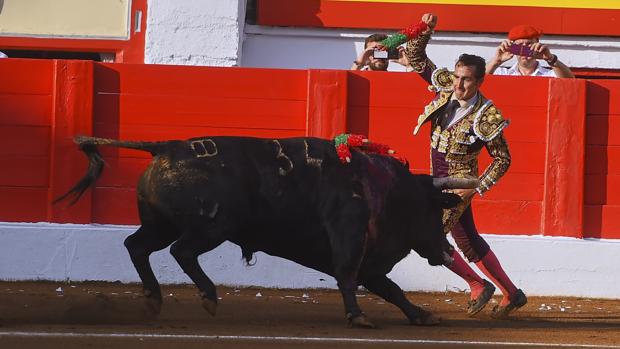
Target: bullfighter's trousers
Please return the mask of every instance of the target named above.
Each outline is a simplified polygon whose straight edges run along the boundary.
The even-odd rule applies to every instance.
[[[480,235],[477,230],[474,222],[473,213],[471,206],[471,197],[453,208],[445,209],[443,217],[444,229],[446,233],[450,232],[458,247],[470,262],[478,262],[489,252],[490,248],[486,241]],[[432,149],[431,155],[433,176],[438,177],[446,177],[450,175],[449,170],[449,165],[445,158],[445,154]],[[453,249],[452,245],[449,249]]]

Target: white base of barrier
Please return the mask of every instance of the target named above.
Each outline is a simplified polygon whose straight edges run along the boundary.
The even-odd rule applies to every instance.
[[[61,224],[38,223],[0,223],[0,280],[106,281],[140,282],[123,244],[124,238],[135,231],[135,226]],[[578,239],[536,236],[514,236],[484,235],[515,284],[529,295],[555,295],[620,299],[620,241],[596,239],[582,240]],[[203,268],[216,284],[241,287],[250,286],[277,288],[336,288],[336,283],[332,277],[301,266],[286,260],[261,253],[255,253],[255,266],[246,266],[239,247],[230,243],[225,243],[216,249],[201,256],[199,260]],[[432,267],[413,252],[396,266],[388,276],[406,291],[459,291],[467,288],[467,284],[444,267]],[[155,273],[161,283],[192,283],[166,249],[152,254],[151,261]]]

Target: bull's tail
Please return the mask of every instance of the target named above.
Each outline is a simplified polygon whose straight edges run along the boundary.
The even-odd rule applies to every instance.
[[[104,167],[104,162],[103,158],[99,152],[97,146],[103,145],[147,151],[154,155],[159,152],[163,142],[142,142],[122,141],[110,139],[82,136],[78,136],[73,139],[83,153],[85,153],[89,160],[88,168],[86,173],[77,184],[72,187],[69,191],[54,200],[54,204],[71,196],[70,206],[76,203],[87,189],[92,186],[101,175]]]

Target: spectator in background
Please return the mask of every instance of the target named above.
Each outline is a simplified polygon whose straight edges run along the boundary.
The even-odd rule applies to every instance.
[[[380,49],[382,46],[381,41],[385,40],[389,35],[377,33],[369,36],[365,39],[364,49],[353,63],[350,69],[355,70],[387,71],[390,59],[386,58],[375,58],[374,53],[375,49]],[[410,65],[402,47],[399,47],[399,55],[398,59],[393,59],[392,61],[396,62],[406,67]]]
[[[502,41],[496,50],[495,56],[486,63],[486,73],[496,75],[529,76],[541,76],[567,78],[574,78],[574,75],[568,67],[558,59],[558,55],[552,54],[548,46],[539,42],[542,32],[534,27],[526,25],[522,25],[512,28],[509,33],[507,40]],[[505,67],[501,65],[516,55],[518,60],[511,66]],[[540,60],[546,61],[547,65],[542,65]]]

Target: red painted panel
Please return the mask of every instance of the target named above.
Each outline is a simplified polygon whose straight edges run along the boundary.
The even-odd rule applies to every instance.
[[[546,107],[512,106],[500,108],[504,118],[511,122],[504,132],[506,138],[509,145],[512,145],[513,140],[519,142],[546,143],[546,120],[547,112]]]
[[[305,123],[306,105],[305,101],[256,99],[220,98],[208,96],[137,95],[106,95],[98,94],[95,100],[95,106],[104,108],[97,113],[110,122],[121,122],[125,124],[158,125],[208,126],[226,128],[255,128],[268,129],[272,128],[289,129],[305,129]],[[114,111],[122,120],[113,120]]]
[[[481,89],[482,93],[488,98],[491,99],[500,110],[504,111],[504,108],[516,106],[527,107],[539,107],[546,108],[548,103],[548,93],[549,79],[537,77],[524,77],[516,78],[508,76],[492,76],[486,76]],[[508,118],[515,118],[517,115],[506,114]]]
[[[346,131],[347,111],[347,72],[335,70],[308,70],[308,76],[307,95],[306,118],[306,130],[305,135],[315,137],[330,139]]]
[[[586,85],[587,113],[588,115],[595,114],[601,115],[616,114],[616,115],[620,114],[620,80],[589,80]]]
[[[489,201],[475,199],[472,205],[475,221],[479,232],[484,233],[508,235],[509,234],[519,234],[532,235],[541,233],[541,226],[542,207],[540,202],[516,201]]]
[[[603,174],[620,175],[620,147],[616,146],[611,147],[599,146],[586,146],[585,162],[586,166],[585,171],[586,174]]]
[[[188,96],[208,96],[216,98],[299,100],[306,100],[307,80],[307,71],[302,70],[216,67],[176,66],[170,65],[154,65],[112,64],[98,63],[95,67],[95,80],[96,92],[132,94]]]
[[[350,71],[348,74],[348,98],[347,102],[349,106],[367,106],[382,107],[386,106],[403,108],[404,107],[417,108],[424,105],[433,98],[434,94],[427,89],[428,84],[417,74],[413,73],[382,72],[360,71]]]
[[[505,201],[537,201],[539,202],[543,200],[544,186],[544,176],[541,174],[528,174],[514,173],[509,170],[505,176],[487,192],[478,200]]]
[[[92,219],[93,223],[108,224],[139,224],[139,218],[138,214],[136,193],[135,189],[121,188],[107,188],[96,188],[93,193]]]
[[[549,102],[548,127],[545,172],[545,192],[543,204],[543,224],[542,228],[545,235],[583,237],[583,222],[585,151],[586,85],[585,81],[577,79],[551,79],[549,83]]]
[[[585,204],[594,205],[620,205],[620,175],[585,175]]]
[[[618,10],[535,7],[515,6],[462,5],[426,4],[413,4],[389,2],[341,1],[317,0],[260,0],[258,4],[258,23],[262,25],[326,27],[401,29],[418,20],[424,13],[431,12],[438,15],[440,20],[436,30],[447,31],[491,32],[506,32],[514,25],[528,23],[542,28],[545,33],[553,34],[592,35],[620,35],[620,29],[617,28]]]
[[[52,93],[53,79],[53,60],[13,59],[4,59],[0,61],[0,74],[3,78],[3,82],[0,86],[0,94],[31,94],[48,95]]]
[[[584,238],[597,238],[620,239],[620,218],[620,206],[616,205],[584,205]]]
[[[508,144],[512,160],[509,170],[509,173],[520,173],[543,174],[545,170],[545,155],[546,145],[538,143],[526,143],[510,140]],[[479,168],[481,172],[492,160],[484,148],[480,155]],[[511,139],[518,139],[518,137],[512,137]]]
[[[47,188],[10,187],[0,187],[0,221],[9,222],[42,222],[47,220]]]
[[[0,186],[29,187],[40,187],[47,188],[49,184],[49,157],[31,156],[26,157],[20,156],[8,156],[0,155],[0,162],[2,169],[0,172]]]
[[[52,112],[52,99],[51,95],[11,94],[0,94],[0,125],[47,126],[51,125],[50,116]]]
[[[82,155],[75,151],[76,147],[72,139],[76,134],[87,135],[92,134],[93,106],[93,65],[91,61],[76,60],[72,61],[58,59],[55,63],[55,83],[53,124],[51,136],[50,169],[50,182],[48,196],[48,220],[52,222],[65,223],[91,223],[91,200],[90,193],[86,193],[82,199],[67,209],[62,209],[57,205],[51,203],[72,188],[82,177],[88,165]]]
[[[94,98],[95,135],[126,139],[145,140],[181,139],[213,135],[238,135],[271,138],[303,136],[306,130],[307,98],[308,71],[228,68],[183,67],[146,67],[138,65],[95,64],[95,78],[106,88]],[[517,79],[489,76],[484,89],[512,122],[506,133],[513,157],[513,164],[507,175],[483,198],[477,198],[473,206],[480,231],[505,234],[540,234],[543,195],[548,79]],[[347,72],[347,128],[349,132],[367,134],[372,140],[388,144],[410,160],[414,172],[428,173],[428,125],[417,138],[412,136],[412,130],[423,107],[434,95],[426,90],[426,83],[415,74],[401,73]],[[615,103],[612,97],[620,87],[613,81],[598,80],[588,83],[588,96],[612,106],[607,109],[589,103],[588,107],[602,113],[588,116],[588,142],[597,144],[586,147],[586,202],[593,205],[586,206],[585,226],[592,236],[612,237],[619,232],[613,220],[619,204],[620,150],[616,129],[620,114],[608,116]],[[24,118],[9,118],[9,125],[15,120],[18,125],[0,127],[0,158],[15,164],[13,168],[0,174],[0,184],[27,185],[45,185],[50,178],[44,164],[48,162],[51,129],[46,115],[48,94],[18,95],[13,101],[9,90],[3,110],[13,110]],[[140,174],[151,159],[149,154],[137,151],[102,148],[108,163],[94,193],[93,220],[103,223],[137,223],[134,188]],[[57,95],[58,106],[63,113],[69,112],[73,102],[66,100],[72,94],[60,88]],[[480,166],[481,172],[490,160],[483,149]],[[37,203],[31,202],[33,218],[37,216]],[[0,196],[1,212],[7,204],[4,196]],[[83,155],[76,152],[80,161],[84,161]],[[41,197],[39,203],[46,203],[47,198]],[[7,191],[1,187],[0,195]]]
[[[591,115],[587,115],[586,122],[586,129],[587,133],[586,138],[586,143],[589,145],[605,145],[616,146],[620,145],[620,114],[600,115],[593,114]]]
[[[0,155],[25,156],[36,156],[43,157],[48,156],[50,149],[50,127],[30,126],[2,126],[0,129]]]
[[[148,158],[128,158],[108,157],[104,157],[106,164],[101,178],[97,181],[96,186],[101,188],[106,187],[136,188],[139,178],[151,161],[150,155]]]
[[[618,21],[620,18],[620,10],[588,9],[567,9],[562,12],[562,30],[564,34],[583,35],[595,35],[616,36],[620,35],[620,30],[618,30]]]

